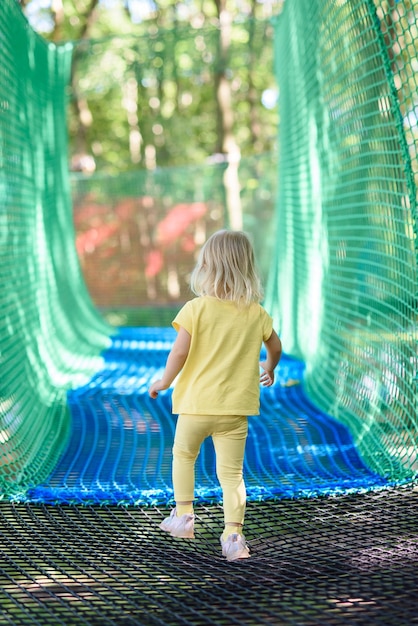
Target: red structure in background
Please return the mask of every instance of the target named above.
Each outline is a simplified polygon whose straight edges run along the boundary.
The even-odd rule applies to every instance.
[[[76,247],[86,284],[94,303],[100,308],[104,309],[170,305],[180,304],[190,297],[188,278],[196,260],[196,254],[200,246],[211,233],[223,226],[223,213],[220,207],[211,202],[184,202],[168,206],[167,199],[157,199],[149,196],[121,198],[114,204],[99,202],[91,192],[77,201],[74,207],[74,221],[76,233]]]

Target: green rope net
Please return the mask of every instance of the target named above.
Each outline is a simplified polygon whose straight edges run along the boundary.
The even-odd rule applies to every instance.
[[[276,26],[275,47],[280,106],[278,177],[270,176],[276,161],[248,156],[242,162],[244,211],[243,226],[252,232],[268,287],[266,306],[276,318],[286,352],[306,361],[306,389],[313,403],[348,427],[367,466],[378,475],[401,481],[412,479],[417,473],[417,330],[417,272],[416,153],[418,133],[415,70],[418,35],[411,1],[389,4],[399,17],[394,23],[384,11],[385,2],[377,10],[372,1],[288,0]],[[0,77],[0,279],[0,489],[3,496],[14,497],[48,480],[67,446],[72,425],[67,405],[67,390],[79,388],[103,367],[103,350],[109,346],[112,330],[97,313],[80,269],[80,259],[88,280],[80,230],[74,231],[71,201],[72,191],[76,224],[80,203],[87,195],[97,207],[110,195],[114,209],[122,193],[115,178],[105,184],[98,173],[87,181],[74,175],[70,188],[66,129],[68,88],[74,45],[48,45],[29,28],[15,0],[3,0],[0,5],[1,66]],[[198,196],[190,180],[202,176],[196,165],[179,173],[189,183],[188,198],[208,208],[205,234],[222,225],[223,175],[225,163],[207,168]],[[176,170],[141,174],[135,181],[129,172],[119,182],[131,198],[151,198],[157,215],[163,215],[169,197],[171,203],[183,201],[175,192]],[[146,264],[141,269],[143,296],[162,306],[167,282],[158,290],[145,272]],[[271,218],[268,209],[277,178],[277,204]],[[123,289],[112,305],[131,305]],[[186,282],[175,292],[178,303],[185,296]],[[178,255],[169,262],[177,268]],[[77,234],[79,258],[74,245]],[[260,205],[268,207],[261,215]]]
[[[275,37],[277,78],[280,88],[279,173],[274,260],[272,260],[267,305],[276,312],[285,349],[307,361],[306,386],[311,399],[321,408],[349,426],[365,462],[378,473],[400,478],[413,476],[417,470],[417,220],[416,197],[418,130],[415,70],[417,61],[418,38],[414,2],[393,3],[365,1],[301,1],[287,3],[278,23]]]
[[[75,250],[67,161],[66,100],[65,92],[71,65],[71,47],[48,45],[30,29],[15,0],[5,0],[0,7],[1,59],[0,84],[0,273],[1,279],[0,336],[0,492],[7,495],[41,482],[51,471],[64,448],[70,425],[65,390],[88,379],[101,363],[100,352],[107,344],[109,330],[94,311],[84,286]]]

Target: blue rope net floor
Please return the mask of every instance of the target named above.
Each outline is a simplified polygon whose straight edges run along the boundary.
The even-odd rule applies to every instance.
[[[164,392],[155,402],[148,397],[148,388],[151,380],[164,365],[175,334],[174,330],[167,328],[125,328],[113,339],[111,347],[104,353],[104,367],[85,385],[69,392],[68,399],[72,417],[69,442],[50,477],[42,484],[15,499],[24,501],[58,503],[92,503],[154,505],[164,505],[172,498],[171,477],[171,449],[174,435],[175,419],[171,412],[171,391]],[[303,363],[285,355],[276,374],[278,379],[272,388],[262,389],[260,416],[251,417],[244,470],[249,500],[334,494],[388,486],[390,481],[370,470],[362,460],[347,428],[319,410],[310,402],[302,389]],[[209,438],[204,444],[196,468],[196,497],[202,503],[217,502],[222,495],[216,478],[213,446]]]

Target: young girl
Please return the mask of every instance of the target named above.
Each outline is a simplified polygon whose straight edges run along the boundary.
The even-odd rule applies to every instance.
[[[259,415],[260,381],[263,386],[271,386],[274,381],[274,370],[280,359],[282,350],[281,341],[272,327],[272,319],[259,303],[262,293],[260,282],[255,270],[253,249],[247,236],[241,232],[221,230],[212,235],[201,250],[197,264],[191,276],[191,288],[198,297],[185,304],[172,323],[178,334],[168,358],[162,378],[151,385],[149,391],[150,398],[156,398],[159,391],[167,389],[180,372],[172,395],[173,413],[178,414],[173,450],[173,484],[176,506],[159,527],[177,537],[194,538],[194,515],[193,511],[195,462],[205,437],[212,436],[216,455],[216,473],[222,489],[225,527],[221,538],[222,554],[229,560],[249,557],[249,549],[242,533],[246,501],[246,492],[243,476],[243,462],[247,431],[247,415]],[[264,341],[268,359],[259,363],[261,346]]]

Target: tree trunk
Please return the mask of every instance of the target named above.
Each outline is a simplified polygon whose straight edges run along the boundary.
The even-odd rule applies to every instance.
[[[75,71],[77,63],[77,56],[76,53],[73,57],[71,73],[71,85],[73,98],[71,102],[71,106],[73,110],[73,115],[78,119],[77,130],[74,138],[75,150],[71,165],[71,169],[79,171],[85,171],[89,172],[94,171],[95,167],[94,159],[87,143],[87,132],[93,121],[91,112],[86,99],[78,96],[77,82]],[[82,21],[82,26],[78,35],[78,39],[86,39],[94,22],[95,16],[95,10],[99,0],[91,0],[87,10]],[[54,40],[58,41],[61,22],[56,22],[56,27],[54,30]],[[54,0],[54,3],[62,4],[62,0]]]
[[[260,139],[261,131],[261,127],[257,110],[258,99],[258,95],[254,80],[255,73],[257,72],[258,62],[255,50],[256,49],[255,42],[256,33],[255,6],[257,0],[253,0],[251,7],[251,13],[249,16],[249,43],[248,41],[249,53],[248,82],[248,96],[247,98],[250,109],[249,115],[251,139],[254,150],[256,152],[260,149],[261,145]]]
[[[232,106],[231,87],[226,73],[230,46],[231,26],[231,16],[226,7],[226,0],[214,0],[217,9],[219,22],[219,52],[218,65],[215,70],[215,83],[217,106],[218,128],[218,141],[217,152],[225,155],[228,164],[224,175],[225,197],[229,226],[232,230],[239,230],[243,227],[239,177],[238,172],[240,160],[240,151],[235,139],[233,130],[234,122],[234,116]]]

